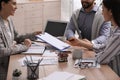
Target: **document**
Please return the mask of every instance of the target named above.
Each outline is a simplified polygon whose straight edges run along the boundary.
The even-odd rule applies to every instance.
[[[17,61],[22,65],[20,66],[25,66],[24,62],[26,59],[26,57],[28,61],[31,62],[32,61],[34,63],[38,63],[38,60],[43,58],[43,59],[40,64],[41,65],[53,65],[58,64],[58,58],[56,57],[45,57],[31,56],[32,55],[28,56],[27,54],[27,56],[20,59]]]
[[[58,64],[58,58],[56,57],[43,57],[43,60],[40,65],[53,65]]]
[[[43,54],[45,50],[45,46],[43,45],[32,44],[30,48],[25,52],[22,53],[24,54]]]
[[[49,50],[45,50],[44,54],[41,56],[46,57],[57,57],[57,53],[54,52]]]
[[[44,78],[38,80],[85,80],[85,76],[75,74],[67,72],[63,72],[58,71],[51,73],[51,74]]]
[[[51,45],[56,48],[60,50],[61,51],[66,51],[70,46],[70,45],[62,41],[51,35],[47,33],[43,33],[45,34],[37,35],[37,37]]]

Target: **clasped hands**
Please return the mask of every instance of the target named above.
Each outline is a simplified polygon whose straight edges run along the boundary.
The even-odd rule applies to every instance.
[[[91,43],[92,42],[86,39],[78,39],[74,37],[70,37],[72,38],[69,38],[66,42],[69,44],[73,46],[77,46],[84,47],[90,49],[94,48],[93,47],[93,44]]]

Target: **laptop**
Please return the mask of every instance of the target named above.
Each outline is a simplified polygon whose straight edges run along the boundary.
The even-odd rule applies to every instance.
[[[59,37],[64,37],[66,28],[67,26],[67,22],[63,21],[49,20],[47,22],[44,30],[43,33],[46,32],[52,35],[52,36]]]

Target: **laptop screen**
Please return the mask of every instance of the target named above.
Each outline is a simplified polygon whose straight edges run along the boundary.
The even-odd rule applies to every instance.
[[[47,21],[47,22],[44,32],[46,32],[56,37],[63,36],[64,36],[65,30],[66,30],[67,22],[57,21],[49,21],[51,20]]]

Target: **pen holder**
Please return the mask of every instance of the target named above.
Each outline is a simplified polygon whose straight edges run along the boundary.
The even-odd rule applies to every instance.
[[[27,64],[27,76],[28,80],[37,80],[39,77],[39,67],[38,63],[31,63]]]

